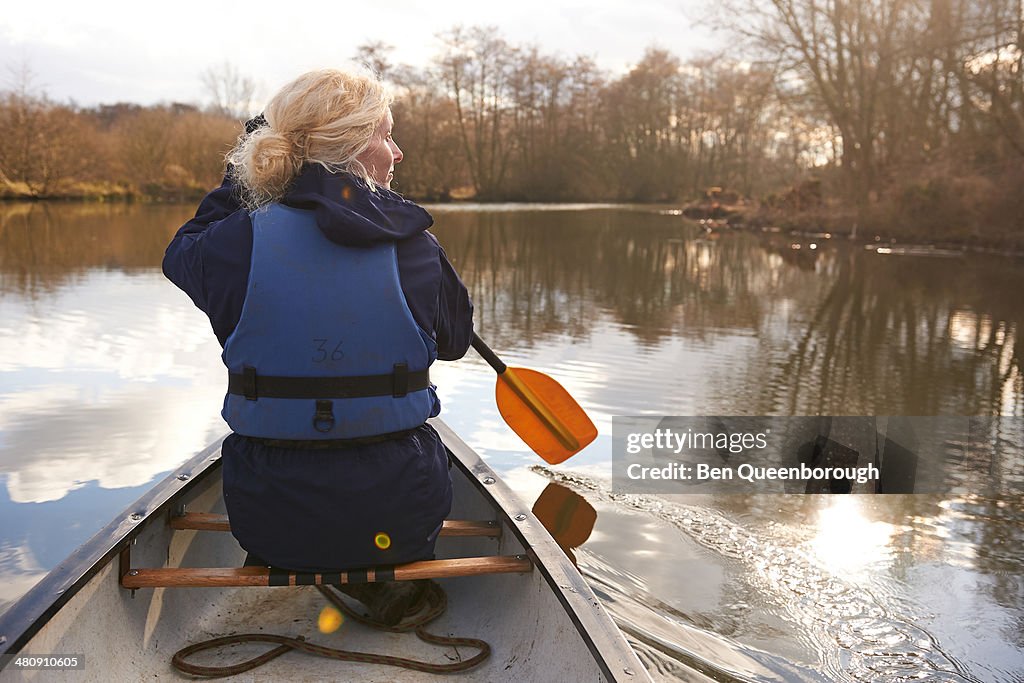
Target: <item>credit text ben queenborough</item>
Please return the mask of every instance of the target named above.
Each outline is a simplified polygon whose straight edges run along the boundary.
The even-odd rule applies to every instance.
[[[873,464],[862,467],[810,467],[805,464],[791,467],[768,467],[742,464],[734,468],[714,466],[703,463],[693,465],[682,463],[673,463],[658,467],[647,467],[635,463],[628,465],[626,473],[629,479],[636,480],[720,481],[738,479],[753,483],[763,481],[790,480],[850,480],[861,484],[871,481],[877,481],[880,477],[880,470]]]

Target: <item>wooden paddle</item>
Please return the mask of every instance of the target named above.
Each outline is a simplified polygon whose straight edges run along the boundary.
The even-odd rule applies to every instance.
[[[495,392],[499,411],[506,422],[532,450],[550,464],[558,464],[580,451],[597,437],[597,429],[581,407],[559,383],[547,375],[533,370],[507,367],[490,348],[474,333],[472,346],[498,374]]]

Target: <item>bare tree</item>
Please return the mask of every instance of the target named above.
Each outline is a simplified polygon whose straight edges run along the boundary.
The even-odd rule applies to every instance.
[[[206,91],[211,100],[211,110],[215,113],[240,120],[247,118],[252,112],[252,103],[256,87],[255,82],[249,77],[243,75],[235,65],[230,62],[225,61],[220,66],[207,68],[201,75],[201,80]]]
[[[663,49],[647,49],[644,56],[626,75],[610,84],[603,93],[606,127],[611,147],[608,151],[619,172],[619,187],[625,199],[644,201],[673,198],[679,193],[678,173],[686,162],[681,140],[677,134],[681,112],[681,61]]]
[[[495,27],[475,27],[468,29],[457,27],[440,36],[445,48],[438,62],[444,85],[456,107],[458,125],[471,179],[477,194],[482,197],[497,196],[504,183],[511,147],[511,139],[506,133],[510,70],[516,52],[497,33]]]
[[[466,167],[454,103],[447,97],[436,75],[432,71],[403,66],[395,69],[392,76],[400,89],[393,108],[395,120],[394,136],[406,156],[397,173],[396,186],[399,190],[427,199],[449,199],[453,189],[467,185]]]
[[[389,55],[394,51],[394,46],[385,43],[381,41],[374,41],[358,46],[354,61],[365,66],[371,70],[381,78],[388,78],[393,65],[390,60]]]

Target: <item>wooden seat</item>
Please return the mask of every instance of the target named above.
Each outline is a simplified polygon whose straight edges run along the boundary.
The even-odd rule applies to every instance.
[[[329,585],[442,578],[502,573],[524,573],[532,570],[534,564],[525,556],[488,556],[419,561],[396,565],[332,572],[309,573],[255,566],[220,568],[132,568],[129,545],[121,551],[119,572],[121,587],[128,589],[167,587],[229,587]],[[170,517],[169,526],[175,530],[230,531],[230,523],[226,515],[207,513],[185,513]],[[501,537],[501,525],[494,521],[445,520],[439,535],[453,537]]]
[[[492,556],[420,561],[391,566],[338,572],[302,573],[263,567],[219,568],[142,568],[128,569],[121,577],[121,586],[128,589],[163,587],[228,587],[330,585],[386,581],[443,578],[501,573],[525,573],[532,570],[533,564],[525,555],[513,556]]]

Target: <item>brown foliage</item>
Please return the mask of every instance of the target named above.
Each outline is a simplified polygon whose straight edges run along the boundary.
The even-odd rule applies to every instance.
[[[61,190],[63,185],[72,179],[79,179],[88,175],[90,157],[95,153],[87,129],[77,112],[66,106],[55,105],[44,98],[16,93],[7,93],[0,102],[0,178],[10,183],[20,183],[33,195],[44,196]]]
[[[0,185],[8,187],[4,194],[27,197],[112,195],[135,194],[159,197],[196,195],[219,183],[224,167],[224,155],[239,132],[239,124],[224,116],[203,112],[189,105],[174,104],[166,106],[108,105],[87,111],[56,104],[41,96],[20,92],[7,92],[0,100]]]

